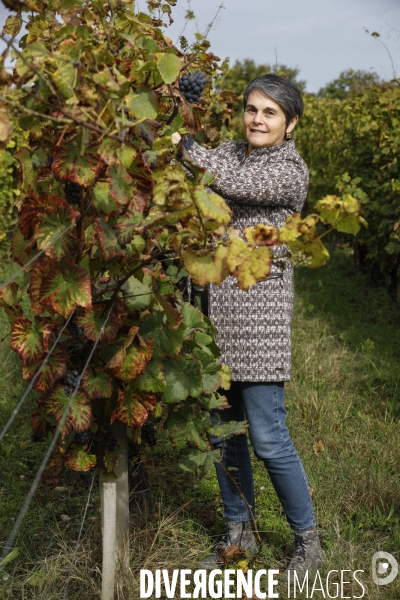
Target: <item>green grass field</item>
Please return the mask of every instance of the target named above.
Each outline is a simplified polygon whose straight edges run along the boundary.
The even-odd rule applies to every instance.
[[[400,600],[400,575],[388,586],[378,586],[372,581],[371,563],[374,552],[381,550],[391,553],[400,563],[400,429],[400,320],[398,308],[382,288],[376,287],[354,267],[350,250],[335,249],[334,256],[326,266],[315,271],[299,270],[296,274],[296,301],[293,331],[293,378],[286,388],[290,430],[309,477],[325,555],[322,578],[331,570],[364,570],[359,577],[365,588],[364,598],[371,600]],[[132,513],[130,574],[118,580],[117,600],[136,600],[139,596],[139,569],[196,568],[196,564],[211,548],[216,536],[223,530],[223,515],[221,501],[214,474],[200,480],[176,468],[176,456],[164,435],[146,462],[150,477],[151,501],[145,514]],[[89,489],[74,473],[65,472],[57,486],[40,485],[17,538],[18,555],[0,574],[0,600],[19,599],[56,600],[62,597]],[[49,442],[32,443],[30,428],[30,403],[28,399],[0,448],[0,546],[5,542]],[[258,525],[264,544],[262,552],[249,564],[252,569],[285,569],[291,553],[292,536],[269,480],[261,464],[254,456]],[[101,538],[98,489],[95,484],[68,594],[69,599],[90,600],[101,597]],[[19,359],[9,347],[10,338],[6,337],[0,348],[0,424],[5,423],[22,394],[26,385],[21,381]],[[344,585],[342,598],[362,595],[360,585]],[[8,333],[9,327],[5,316],[0,314],[0,339]],[[315,591],[311,598],[324,598],[322,591]],[[279,598],[288,598],[287,592],[282,588]],[[307,598],[297,591],[297,598]]]

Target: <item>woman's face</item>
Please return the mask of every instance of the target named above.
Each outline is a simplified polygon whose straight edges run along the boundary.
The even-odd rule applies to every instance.
[[[244,111],[243,120],[245,135],[248,142],[248,153],[257,148],[262,148],[271,147],[283,143],[286,133],[292,131],[298,120],[296,115],[287,126],[285,113],[279,105],[272,99],[256,89],[251,92],[248,98],[246,107]]]

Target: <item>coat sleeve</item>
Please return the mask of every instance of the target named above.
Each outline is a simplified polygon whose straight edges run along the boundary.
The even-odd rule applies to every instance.
[[[237,202],[254,205],[277,206],[285,207],[292,211],[300,211],[303,206],[307,196],[309,177],[308,168],[289,159],[275,162],[268,162],[262,167],[252,170],[247,170],[234,176],[230,186],[230,197]],[[225,183],[216,178],[215,187],[221,186],[220,190],[216,189],[219,193],[223,193]]]
[[[304,162],[295,151],[286,157],[281,155],[277,158],[262,156],[256,162],[250,162],[248,166],[242,165],[238,168],[232,165],[232,153],[235,149],[231,142],[227,142],[212,150],[206,149],[194,142],[188,150],[189,154],[199,166],[208,170],[214,175],[215,180],[211,187],[216,192],[227,199],[231,199],[239,203],[255,205],[276,206],[285,207],[292,212],[301,211],[307,196],[309,177],[308,169]]]

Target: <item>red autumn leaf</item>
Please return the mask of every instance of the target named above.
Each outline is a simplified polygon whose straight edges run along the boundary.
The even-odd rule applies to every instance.
[[[87,472],[96,465],[97,460],[96,455],[87,453],[84,448],[80,447],[74,447],[72,451],[66,456],[65,461],[66,465],[72,470],[80,472]]]
[[[90,427],[92,413],[90,401],[82,391],[78,390],[72,400],[66,395],[63,386],[58,386],[46,399],[45,403],[47,410],[47,414],[53,416],[58,424],[61,421],[69,403],[70,405],[65,423],[61,433],[63,438],[72,430],[78,433],[85,431]]]
[[[118,240],[115,233],[113,228],[109,224],[103,216],[98,216],[95,221],[95,228],[97,237],[104,260],[108,261],[116,256],[121,254],[121,249],[119,245]]]
[[[117,352],[109,362],[106,367],[113,375],[123,381],[128,382],[134,380],[145,371],[147,364],[152,357],[154,346],[154,340],[150,339],[146,340],[139,336],[135,339],[138,328],[132,327],[122,347]]]
[[[49,269],[44,275],[40,292],[43,304],[48,305],[58,314],[66,318],[74,311],[77,306],[86,307],[91,306],[91,286],[89,274],[84,268],[77,265],[71,260],[65,260],[60,263],[49,263]]]
[[[40,374],[36,380],[34,386],[37,390],[43,393],[52,388],[55,383],[67,375],[68,367],[67,360],[67,356],[64,350],[60,347],[56,347],[49,357]],[[32,379],[43,363],[43,357],[40,360],[27,366],[24,366],[22,370],[22,376],[23,380],[28,381]]]
[[[18,317],[13,326],[11,347],[18,353],[22,360],[24,366],[29,365],[38,360],[44,357],[42,330],[42,325],[36,321],[31,322],[28,318]]]
[[[111,396],[113,388],[113,380],[108,374],[101,370],[95,369],[97,370],[91,369],[86,372],[82,380],[82,386],[89,399],[108,398]]]
[[[87,152],[82,156],[80,147],[71,142],[54,148],[54,156],[52,168],[56,176],[61,179],[71,181],[85,187],[90,187],[99,177],[106,164],[98,158],[94,153]]]
[[[118,420],[130,427],[135,428],[140,427],[147,420],[149,411],[153,410],[157,400],[155,394],[144,393],[131,390],[129,387],[124,390],[119,390],[117,406],[110,418],[111,422]]]
[[[116,317],[112,314],[107,321],[107,311],[104,310],[104,306],[99,306],[97,307],[91,307],[86,310],[84,314],[79,315],[76,319],[76,322],[83,327],[85,335],[89,340],[94,341],[99,337],[100,340],[110,342],[114,340],[118,331],[118,325]],[[100,332],[105,322],[107,323],[100,337],[99,336]]]

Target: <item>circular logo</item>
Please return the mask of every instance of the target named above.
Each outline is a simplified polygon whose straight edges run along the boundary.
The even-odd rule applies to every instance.
[[[395,558],[389,553],[382,551],[375,553],[372,559],[372,575],[374,583],[378,585],[387,585],[394,580],[398,573],[398,564]]]

